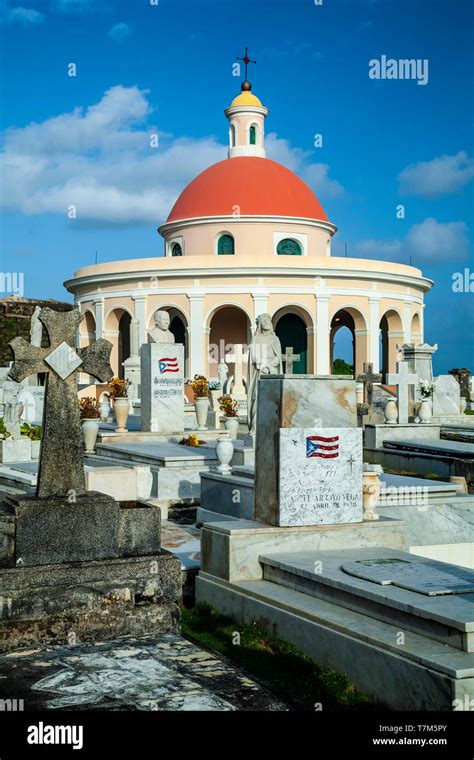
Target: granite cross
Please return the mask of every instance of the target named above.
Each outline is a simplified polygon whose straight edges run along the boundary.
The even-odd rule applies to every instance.
[[[19,336],[10,343],[15,360],[9,374],[11,379],[19,382],[31,375],[41,372],[47,373],[43,419],[42,443],[36,494],[37,498],[74,497],[86,494],[79,406],[77,393],[76,374],[78,370],[89,374],[102,382],[107,382],[113,375],[109,362],[112,345],[109,341],[101,339],[84,348],[74,348],[76,332],[83,317],[78,309],[61,313],[46,307],[41,310],[39,317],[47,332],[50,345],[46,348],[34,346]]]
[[[418,381],[418,375],[413,373],[409,373],[409,366],[408,362],[397,362],[397,373],[387,374],[386,379],[388,385],[396,385],[398,398],[398,424],[408,424],[408,387],[411,385],[417,385]]]
[[[281,361],[285,363],[285,375],[293,374],[293,364],[301,359],[300,354],[293,354],[293,348],[288,346],[285,350],[285,353]]]
[[[373,372],[373,363],[363,363],[363,374],[357,375],[357,382],[362,382],[364,385],[364,402],[367,406],[367,412],[365,413],[371,414],[373,410],[373,391],[374,383],[380,383],[382,380],[382,375],[378,373]]]
[[[247,393],[243,381],[243,362],[248,360],[248,354],[244,357],[242,344],[234,344],[234,353],[226,355],[225,359],[227,363],[234,363],[234,383],[231,391],[233,396],[243,396]]]

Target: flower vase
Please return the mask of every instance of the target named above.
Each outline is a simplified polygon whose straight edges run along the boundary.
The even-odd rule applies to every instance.
[[[197,425],[197,430],[207,430],[207,419],[209,407],[209,397],[197,397],[194,402],[196,415]]]
[[[379,476],[380,465],[369,465],[365,464],[364,467],[362,482],[363,498],[363,521],[374,521],[379,519],[379,515],[375,514],[375,507],[379,500],[381,488],[381,482]]]
[[[465,397],[461,396],[460,401],[460,413],[463,414],[465,413],[467,405],[467,400]]]
[[[229,432],[230,438],[234,440],[236,439],[238,435],[239,421],[237,415],[232,417],[225,417],[224,424],[225,429]]]
[[[128,418],[130,405],[128,397],[119,397],[115,398],[113,403],[116,421],[117,425],[116,428],[116,432],[127,432],[126,422]]]
[[[398,409],[395,400],[390,398],[387,402],[385,406],[384,412],[385,422],[387,424],[396,424],[398,417]]]
[[[428,399],[423,399],[418,410],[418,417],[421,423],[425,424],[430,422],[432,415],[431,401]]]
[[[215,469],[221,474],[227,474],[231,472],[231,468],[229,465],[232,459],[234,450],[234,446],[232,441],[229,437],[229,433],[223,433],[218,439],[216,445],[216,455],[220,464]]]
[[[98,434],[100,421],[98,418],[86,418],[82,420],[82,429],[85,446],[85,452],[89,454],[95,453],[95,446]]]

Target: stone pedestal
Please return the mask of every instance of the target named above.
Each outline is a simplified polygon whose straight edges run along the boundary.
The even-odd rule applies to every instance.
[[[0,509],[0,567],[32,566],[55,564],[67,562],[82,562],[150,554],[160,552],[160,509],[149,505],[136,505],[131,508],[123,507],[111,497],[97,492],[90,492],[83,496],[78,496],[74,502],[69,502],[67,498],[39,499],[33,496],[8,497]]]
[[[165,344],[152,343],[142,345],[140,349],[141,367],[141,430],[147,432],[176,433],[184,430],[184,346],[180,344]]]
[[[255,519],[274,525],[278,525],[278,486],[280,475],[280,430],[288,428],[313,428],[313,433],[317,432],[316,426],[335,428],[357,428],[356,384],[354,380],[324,376],[314,376],[302,375],[288,376],[276,375],[259,379],[259,388],[256,434],[256,465]]]
[[[420,380],[426,380],[432,383],[433,379],[432,359],[433,355],[438,349],[438,344],[432,345],[424,343],[422,344],[405,344],[396,348],[402,352],[402,360],[407,362],[412,373],[417,374]],[[421,396],[416,386],[414,389],[414,397],[415,401],[421,401]]]

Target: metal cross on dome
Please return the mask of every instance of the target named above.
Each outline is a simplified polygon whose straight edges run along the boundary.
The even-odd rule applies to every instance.
[[[238,57],[237,55],[237,60],[241,60],[244,62],[245,66],[245,80],[247,80],[248,64],[252,63],[256,64],[256,61],[248,57],[248,49],[249,48],[245,47],[245,53],[244,57]]]
[[[113,375],[109,360],[112,344],[103,338],[84,348],[74,348],[76,332],[83,316],[78,309],[67,312],[57,312],[45,306],[38,315],[48,334],[50,346],[46,348],[34,346],[19,336],[9,343],[14,355],[14,363],[8,375],[13,381],[20,382],[29,376],[41,372],[47,373],[43,419],[42,441],[36,494],[38,498],[69,497],[72,491],[75,496],[85,495],[86,489],[83,462],[83,449],[76,378],[76,371],[87,373],[102,382],[107,382]]]

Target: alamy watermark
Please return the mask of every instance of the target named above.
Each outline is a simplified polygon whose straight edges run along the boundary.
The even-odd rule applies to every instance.
[[[418,85],[427,85],[429,80],[429,63],[428,59],[397,59],[389,58],[385,55],[381,55],[380,59],[371,59],[369,62],[369,78],[380,80],[416,80]]]
[[[24,296],[24,272],[0,272],[0,293],[10,294],[22,297]]]
[[[463,272],[457,272],[453,273],[452,278],[452,291],[456,293],[470,293],[474,292],[474,272],[472,272],[466,267]]]

